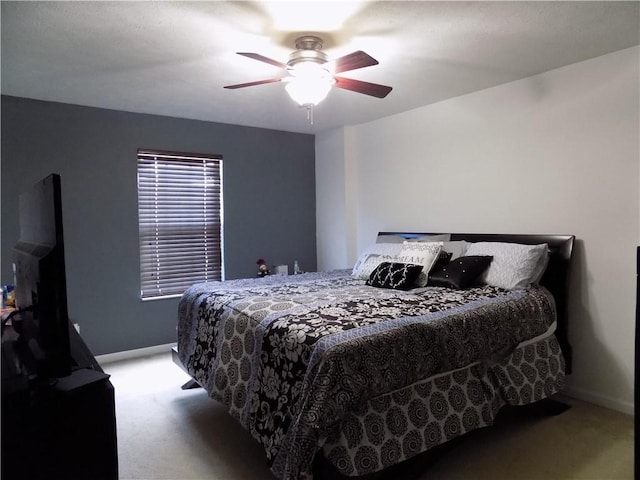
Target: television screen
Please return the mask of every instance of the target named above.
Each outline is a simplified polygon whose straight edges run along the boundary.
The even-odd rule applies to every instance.
[[[68,376],[71,372],[71,359],[69,343],[69,324],[67,306],[61,192],[61,179],[59,175],[52,174],[39,182],[30,190],[21,194],[19,203],[20,231],[20,238],[14,248],[14,261],[16,269],[15,301],[19,314],[14,317],[13,325],[31,358],[25,360],[27,370],[32,369],[34,374],[43,379]]]

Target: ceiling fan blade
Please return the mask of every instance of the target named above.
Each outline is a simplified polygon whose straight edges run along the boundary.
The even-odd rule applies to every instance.
[[[335,66],[334,71],[336,73],[340,73],[370,66],[377,65],[379,62],[363,51],[357,51],[339,58],[332,61]]]
[[[283,79],[280,78],[274,78],[270,79],[262,80],[257,81],[239,84],[224,86],[224,88],[229,89],[235,89],[247,87],[264,84],[270,83],[279,82]]]
[[[256,53],[246,52],[236,52],[237,54],[260,61],[273,65],[280,68],[286,69],[287,65],[281,62],[277,61]]]
[[[342,77],[334,77],[336,81],[334,85],[336,87],[380,98],[384,98],[392,91],[392,87]]]

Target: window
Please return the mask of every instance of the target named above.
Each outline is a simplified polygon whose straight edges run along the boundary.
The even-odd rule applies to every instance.
[[[180,295],[189,286],[195,283],[222,279],[222,157],[216,154],[210,156],[138,150],[138,199],[140,255],[141,297],[146,298]]]

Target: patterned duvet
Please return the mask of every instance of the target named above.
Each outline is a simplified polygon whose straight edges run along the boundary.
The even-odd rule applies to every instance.
[[[310,479],[314,456],[320,449],[342,474],[359,475],[374,472],[470,430],[490,424],[497,410],[505,403],[527,403],[555,393],[563,384],[563,359],[552,332],[555,326],[555,306],[549,293],[541,287],[510,291],[488,286],[461,290],[427,287],[405,292],[371,287],[349,275],[349,270],[291,276],[277,276],[195,285],[185,292],[179,307],[178,347],[180,359],[190,374],[242,424],[263,446],[273,474],[284,480]]]

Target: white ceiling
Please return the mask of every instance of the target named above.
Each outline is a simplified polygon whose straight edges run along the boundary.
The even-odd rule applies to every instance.
[[[1,1],[1,94],[82,105],[308,133],[314,133],[339,126],[358,124],[640,44],[640,2],[431,2],[427,1],[393,2],[298,1],[294,2],[150,2],[15,2]],[[320,33],[330,59],[363,49],[381,63],[341,75],[394,87],[385,100],[334,88],[325,101],[315,108],[313,126],[308,122],[306,112],[289,99],[281,82],[234,90],[221,88],[226,85],[283,76],[285,72],[268,64],[234,54],[252,51],[285,63],[294,47],[294,39],[302,33]]]

